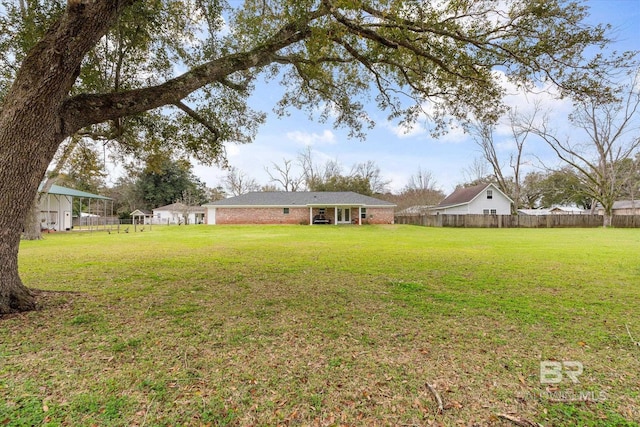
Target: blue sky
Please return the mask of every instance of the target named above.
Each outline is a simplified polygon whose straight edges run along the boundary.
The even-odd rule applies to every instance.
[[[382,176],[391,181],[390,190],[399,192],[419,169],[431,171],[440,188],[446,193],[451,192],[456,185],[465,181],[464,171],[480,154],[471,137],[455,130],[441,139],[432,139],[426,130],[419,126],[406,133],[400,132],[395,124],[387,122],[385,113],[372,108],[366,112],[378,123],[375,128],[368,131],[366,141],[349,139],[345,130],[332,128],[330,123],[323,124],[308,119],[305,114],[292,110],[290,117],[280,118],[269,111],[279,98],[272,85],[259,85],[253,98],[257,106],[270,114],[267,121],[260,129],[254,142],[247,145],[227,145],[228,162],[263,185],[269,183],[269,178],[264,169],[274,163],[282,164],[283,159],[293,159],[309,145],[318,161],[336,160],[344,166],[346,173],[353,164],[374,160],[380,168]],[[640,50],[640,0],[590,0],[586,2],[591,8],[590,23],[609,23],[614,26],[615,50]],[[525,149],[528,160],[527,169],[538,168],[537,157],[548,163],[554,163],[556,158],[539,142],[531,141]],[[226,172],[217,167],[195,165],[194,173],[210,187],[219,185]],[[559,119],[571,110],[567,102],[555,102],[545,99],[545,105],[553,110]],[[524,111],[533,98],[514,93],[507,100],[510,105],[517,105]],[[497,134],[503,154],[507,155],[509,148],[508,127]]]

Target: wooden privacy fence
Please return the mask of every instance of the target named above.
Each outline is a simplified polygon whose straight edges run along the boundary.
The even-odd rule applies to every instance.
[[[601,227],[603,223],[603,217],[599,215],[542,215],[538,216],[528,215],[456,215],[443,214],[439,215],[423,215],[395,216],[395,224],[406,224],[436,227],[495,228],[580,228]],[[629,228],[640,227],[640,216],[626,216],[619,215],[612,218],[612,227]]]

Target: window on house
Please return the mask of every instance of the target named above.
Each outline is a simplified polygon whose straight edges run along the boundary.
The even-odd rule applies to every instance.
[[[283,208],[283,214],[289,214],[289,208]]]
[[[488,215],[490,214],[490,210],[488,209],[484,209],[483,212],[484,215]]]
[[[361,208],[361,219],[366,219],[366,208]]]
[[[487,199],[491,199],[493,198],[493,194],[492,190],[487,190]]]
[[[319,208],[318,212],[320,216],[321,215],[325,215],[325,208]]]
[[[491,209],[490,211],[491,215],[495,215],[497,214],[497,210],[495,209]]]

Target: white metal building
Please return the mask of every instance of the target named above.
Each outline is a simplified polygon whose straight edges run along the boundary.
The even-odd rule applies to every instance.
[[[75,222],[87,222],[94,221],[98,218],[113,216],[113,202],[111,198],[56,185],[52,185],[49,191],[40,195],[40,218],[42,230],[68,231],[72,229],[74,225],[74,217],[77,217]]]

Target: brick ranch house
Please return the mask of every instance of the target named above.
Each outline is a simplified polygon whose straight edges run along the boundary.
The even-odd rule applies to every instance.
[[[206,209],[205,217],[205,224],[361,224],[393,224],[395,204],[352,192],[253,192],[202,205]]]

